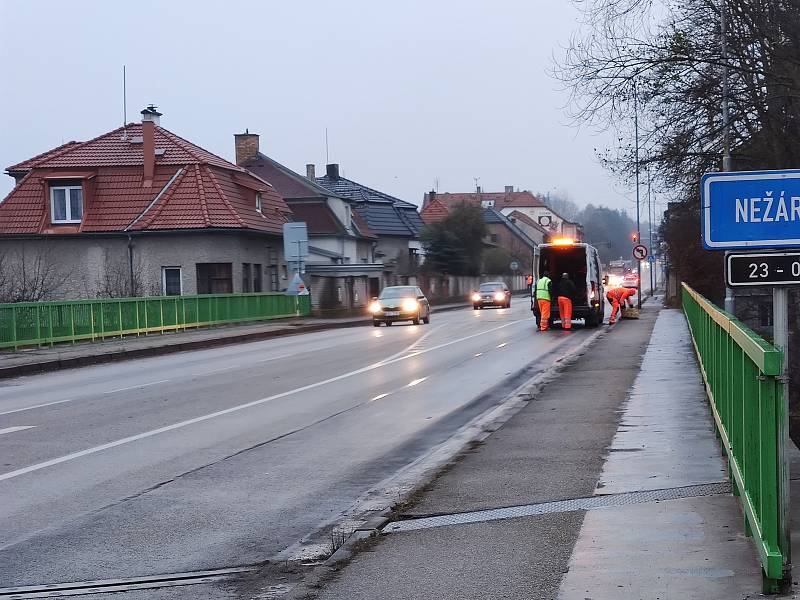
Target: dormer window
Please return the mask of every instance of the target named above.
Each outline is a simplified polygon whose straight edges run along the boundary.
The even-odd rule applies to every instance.
[[[482,208],[493,208],[495,204],[495,200],[482,200],[481,203]]]
[[[255,205],[257,212],[262,213],[262,197],[261,193],[256,193],[255,204]]]
[[[50,187],[51,203],[51,219],[52,223],[70,224],[81,223],[83,212],[83,202],[82,187],[79,185],[74,185],[64,186],[60,185]]]

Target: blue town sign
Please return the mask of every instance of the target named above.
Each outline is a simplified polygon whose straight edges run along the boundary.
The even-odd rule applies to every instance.
[[[729,172],[708,173],[701,178],[701,214],[703,246],[707,249],[719,249],[800,247],[800,170],[777,170],[771,171]]]

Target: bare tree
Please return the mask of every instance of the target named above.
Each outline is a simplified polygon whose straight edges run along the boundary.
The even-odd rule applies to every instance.
[[[115,298],[134,297],[152,295],[158,295],[160,290],[157,284],[145,276],[143,267],[140,260],[136,259],[132,270],[126,256],[111,260],[107,260],[103,271],[98,275],[96,283],[95,294],[102,298]]]
[[[29,302],[53,299],[63,290],[71,275],[71,270],[60,264],[53,248],[44,243],[30,245],[20,241],[12,247],[0,249],[0,302]]]

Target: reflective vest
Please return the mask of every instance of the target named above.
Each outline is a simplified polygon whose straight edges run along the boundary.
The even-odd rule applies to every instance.
[[[543,300],[551,300],[549,288],[550,288],[551,282],[550,278],[544,276],[537,281],[536,288],[536,298]]]

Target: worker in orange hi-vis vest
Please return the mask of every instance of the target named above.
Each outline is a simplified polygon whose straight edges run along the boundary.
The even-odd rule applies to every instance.
[[[616,317],[622,306],[625,305],[629,298],[636,294],[636,289],[619,287],[609,290],[606,295],[607,300],[612,304],[612,312],[609,321],[609,325],[616,323]]]

